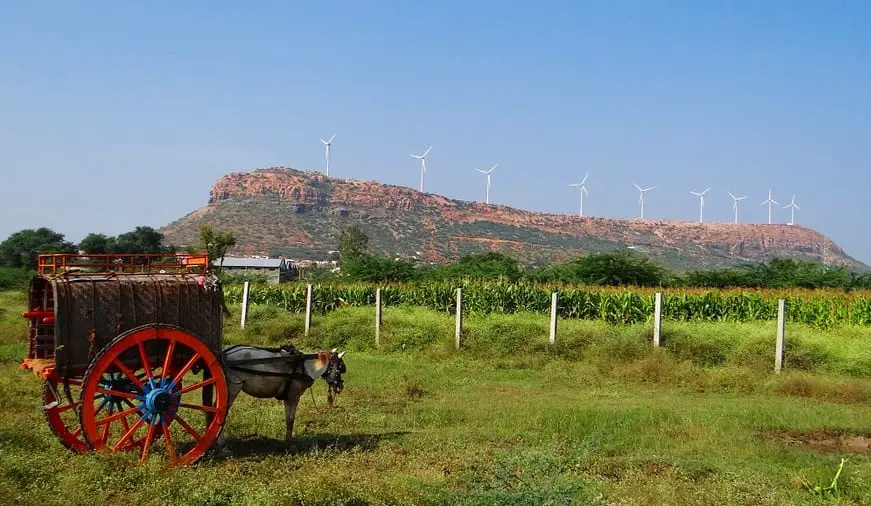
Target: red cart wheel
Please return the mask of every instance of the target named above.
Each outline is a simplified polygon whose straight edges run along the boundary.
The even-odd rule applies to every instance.
[[[82,378],[69,378],[67,381],[70,387],[69,398],[65,392],[63,381],[53,374],[44,380],[44,403],[43,410],[52,432],[57,436],[63,446],[76,453],[90,453],[91,448],[84,439],[79,414],[77,408],[82,404],[81,397]],[[96,395],[97,405],[97,414],[103,411],[112,414],[125,408],[134,406],[128,399],[114,399],[107,395],[101,393]],[[100,384],[103,388],[122,387],[117,380],[122,380],[122,384],[130,381],[119,377],[121,373],[103,374]],[[124,448],[141,447],[144,443],[144,438],[140,437],[130,441]],[[75,402],[69,403],[71,397]],[[125,416],[124,423],[129,422]],[[180,384],[177,389],[181,388]]]
[[[44,380],[43,403],[44,401],[43,411],[51,429],[63,446],[76,453],[89,453],[90,448],[83,439],[81,426],[76,408],[81,405],[80,396],[81,379],[69,378],[70,393],[69,397],[65,394],[63,386],[55,375],[51,375]],[[72,404],[69,399],[73,399]]]
[[[195,462],[213,445],[222,429],[227,409],[227,390],[224,373],[218,357],[200,340],[176,326],[152,325],[132,330],[115,338],[97,354],[83,378],[81,416],[84,439],[92,449],[102,451],[119,451],[127,449],[143,434],[139,460],[144,463],[152,453],[160,452],[163,446],[167,458],[172,464],[185,465]],[[115,403],[128,401],[130,406],[105,415],[99,412],[100,405],[107,397]],[[100,378],[113,372],[122,378],[117,386],[105,385]],[[209,400],[198,391],[208,386],[214,393]],[[158,436],[163,436],[164,445],[153,445]],[[194,377],[197,371],[204,372],[202,380]],[[181,388],[183,377],[188,386]],[[131,424],[127,422],[129,416],[135,421]]]

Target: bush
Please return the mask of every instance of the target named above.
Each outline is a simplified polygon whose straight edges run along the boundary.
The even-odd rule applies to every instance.
[[[0,290],[23,290],[28,287],[30,279],[34,276],[35,272],[25,269],[4,267],[0,267]]]

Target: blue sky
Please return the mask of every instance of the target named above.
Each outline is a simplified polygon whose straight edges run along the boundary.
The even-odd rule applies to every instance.
[[[640,213],[634,184],[658,187],[645,196],[645,217],[698,220],[698,199],[688,192],[712,187],[706,198],[705,221],[731,221],[731,192],[749,196],[740,206],[740,221],[767,222],[767,208],[760,205],[770,188],[781,206],[773,211],[776,223],[790,219],[785,204],[796,194],[798,222],[825,233],[860,260],[871,263],[871,235],[864,233],[871,158],[871,2],[852,1],[679,2],[668,1],[535,2],[531,1],[361,1],[303,2],[230,1],[70,2],[33,0],[1,3],[0,30],[0,203],[0,238],[25,227],[49,226],[77,241],[90,231],[117,234],[142,224],[159,227],[206,203],[212,183],[226,173],[280,165],[304,169],[323,168],[322,138],[336,133],[331,155],[331,174],[413,187],[419,186],[418,162],[407,155],[434,146],[427,160],[426,190],[465,200],[484,200],[485,178],[473,169],[499,164],[492,179],[491,202],[538,211],[577,214],[578,193],[567,185],[590,173],[584,214],[628,219]]]

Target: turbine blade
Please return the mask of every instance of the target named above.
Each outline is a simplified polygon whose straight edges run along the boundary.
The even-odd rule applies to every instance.
[[[327,142],[330,143],[332,142],[335,136],[335,134],[333,134]]]
[[[703,191],[702,194],[703,195],[707,193],[711,188],[709,187]]]
[[[737,200],[735,196],[730,192],[727,192],[730,196],[732,198],[736,200]]]
[[[426,151],[421,156],[421,157],[425,157],[430,151],[432,148],[432,146],[429,146]]]
[[[581,186],[581,190],[582,188],[583,193],[588,195],[588,193],[585,187],[586,186]]]
[[[643,191],[642,188],[637,185],[638,184],[633,183],[633,184],[639,191]]]
[[[587,173],[582,180],[580,184],[583,185],[585,182],[589,174]]]

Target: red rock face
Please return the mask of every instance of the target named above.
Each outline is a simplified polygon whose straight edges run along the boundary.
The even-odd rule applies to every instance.
[[[311,183],[317,181],[316,177],[307,178],[294,175],[285,171],[272,171],[268,169],[255,174],[249,173],[232,173],[220,179],[213,187],[210,193],[210,204],[236,196],[261,196],[276,195],[293,203],[320,205],[326,204],[326,197],[322,191],[312,186]]]
[[[622,220],[531,212],[498,205],[451,200],[439,195],[425,194],[409,188],[358,180],[329,178],[317,173],[303,172],[281,167],[275,167],[248,172],[227,174],[216,183],[210,192],[210,204],[237,197],[274,197],[294,205],[304,205],[307,210],[336,210],[345,207],[373,210],[380,209],[418,213],[427,218],[422,220],[429,231],[442,219],[453,223],[492,222],[572,236],[588,236],[630,245],[679,249],[694,248],[724,250],[740,257],[751,258],[779,251],[792,251],[822,258],[824,254],[834,261],[845,255],[840,247],[813,230],[799,226],[755,224],[707,223],[672,221]],[[449,250],[456,250],[456,245],[432,244],[426,255],[431,258],[442,257]],[[286,232],[295,245],[318,240],[301,232]],[[455,241],[504,241],[500,239],[467,237],[455,237]],[[212,205],[193,214],[206,218]],[[249,245],[239,244],[242,250],[256,249]]]

